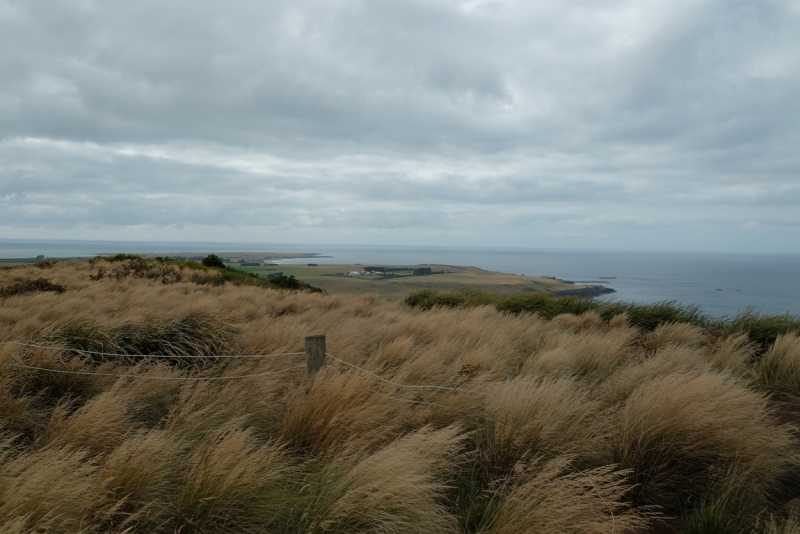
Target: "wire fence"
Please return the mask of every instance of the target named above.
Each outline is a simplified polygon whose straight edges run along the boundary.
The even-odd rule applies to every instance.
[[[299,368],[306,368],[305,364],[296,365],[276,371],[270,371],[266,372],[242,375],[218,376],[186,376],[176,377],[133,374],[121,374],[98,372],[64,370],[25,365],[23,364],[10,364],[11,367],[30,369],[62,374],[93,376],[100,376],[120,378],[140,378],[158,380],[206,380],[210,381],[215,380],[226,380],[252,378],[284,373]]]
[[[10,342],[0,342],[0,345],[13,345],[48,350],[77,353],[84,355],[91,355],[122,359],[127,358],[157,358],[168,359],[172,358],[193,359],[217,359],[240,358],[268,358],[282,356],[304,355],[306,352],[291,352],[268,354],[240,354],[218,355],[188,355],[140,354],[118,353],[105,352],[80,349],[41,345],[32,343]]]
[[[310,373],[309,363],[298,364],[277,370],[238,375],[218,376],[162,376],[125,373],[121,374],[91,371],[83,371],[49,368],[18,363],[10,363],[11,367],[61,374],[137,379],[192,381],[216,381],[255,378],[286,373],[301,368],[308,368]],[[18,342],[0,342],[0,345],[11,345],[37,349],[76,353],[87,356],[100,356],[108,358],[125,359],[137,358],[145,360],[150,359],[218,359],[267,358],[305,355],[309,357],[308,352],[290,352],[267,354],[189,355],[136,354],[113,353]],[[350,368],[366,374],[380,381],[398,388],[419,390],[421,389],[460,392],[474,392],[469,389],[449,386],[420,384],[405,384],[392,381],[325,351],[325,356]],[[420,399],[406,399],[371,389],[370,393],[403,403],[436,407],[483,419],[507,428],[510,424],[491,417],[487,413],[476,412]],[[603,496],[590,476],[569,462],[569,466],[584,478],[607,507],[612,520],[612,534],[615,530],[615,515],[612,506]]]
[[[153,359],[157,360],[161,359],[176,360],[241,359],[268,358],[305,355],[305,352],[289,352],[266,354],[197,355],[136,354],[116,353],[43,345],[34,343],[10,342],[0,342],[0,345],[6,345],[45,350],[74,353],[85,356],[99,356],[123,361],[133,359],[146,360]],[[11,367],[61,374],[121,378],[138,378],[154,380],[169,380],[192,381],[204,380],[210,381],[254,378],[285,373],[297,369],[306,367],[306,363],[293,365],[279,370],[237,375],[211,376],[165,376],[125,373],[115,373],[61,369],[29,365],[22,363],[10,363]]]
[[[308,353],[299,351],[267,354],[198,355],[133,354],[106,352],[46,345],[36,343],[8,342],[0,342],[0,345],[9,345],[35,349],[68,352],[86,356],[101,356],[105,358],[122,360],[129,359],[168,359],[172,360],[243,359],[267,358],[304,355]],[[306,366],[306,364],[293,365],[280,370],[249,374],[212,377],[214,376],[194,376],[170,377],[124,373],[112,373],[58,369],[28,365],[21,363],[11,363],[12,367],[64,374],[126,378],[140,378],[160,380],[223,380],[251,378],[283,373]],[[414,389],[427,389],[464,392],[468,390],[462,388],[438,385],[403,384],[388,379],[325,351],[325,356],[346,366],[364,373],[383,382],[399,388]]]
[[[466,391],[465,389],[461,388],[436,385],[413,385],[397,383],[382,377],[363,368],[339,358],[330,353],[326,353],[327,356],[345,365],[358,370],[391,385],[402,388],[417,389],[434,389],[454,391]]]

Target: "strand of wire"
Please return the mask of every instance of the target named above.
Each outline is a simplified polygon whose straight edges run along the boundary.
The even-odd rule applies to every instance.
[[[174,355],[152,354],[135,354],[113,353],[70,348],[40,345],[31,343],[11,342],[0,342],[0,345],[13,345],[41,349],[50,350],[67,351],[85,355],[91,355],[124,358],[160,358],[207,359],[247,358],[264,358],[284,356],[289,356],[304,355],[306,352],[292,352],[257,355],[239,355],[235,354],[227,355]]]
[[[61,370],[20,364],[9,364],[13,367],[29,369],[64,374],[91,376],[100,376],[120,378],[138,378],[158,380],[225,380],[253,378],[279,374],[300,368],[305,368],[306,364],[299,364],[276,371],[271,371],[252,374],[215,377],[193,376],[183,377],[150,376],[146,375],[106,373],[82,371]]]
[[[350,367],[361,371],[382,381],[397,387],[413,389],[436,389],[454,391],[468,391],[462,388],[434,385],[410,385],[397,383],[382,377],[363,368],[339,358],[331,354],[326,352],[326,356],[327,356],[341,363]]]
[[[476,417],[483,418],[501,425],[505,426],[505,423],[502,422],[489,417],[484,414],[447,406],[443,404],[413,399],[406,399],[387,394],[376,390],[370,389],[368,392],[381,396],[397,401],[402,402],[419,405],[427,405],[456,411],[460,413],[468,414]],[[343,363],[347,363],[342,360],[331,356],[335,359]],[[460,389],[457,391],[466,391],[468,390]]]

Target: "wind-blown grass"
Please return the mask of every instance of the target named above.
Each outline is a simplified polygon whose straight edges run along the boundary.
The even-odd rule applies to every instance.
[[[591,533],[710,532],[793,533],[798,527],[788,502],[800,492],[792,482],[800,464],[794,430],[784,423],[800,407],[798,334],[779,332],[763,353],[760,341],[735,327],[703,322],[694,309],[667,306],[651,309],[600,307],[579,299],[510,299],[502,312],[483,294],[458,294],[453,305],[407,305],[370,296],[356,297],[290,292],[230,283],[196,283],[191,276],[214,273],[175,266],[177,282],[138,276],[110,277],[111,268],[137,259],[123,257],[119,262],[61,263],[48,267],[48,277],[68,291],[17,294],[0,304],[0,340],[27,346],[0,344],[0,532],[271,532]],[[301,354],[304,336],[325,333],[330,354],[325,368],[307,380]],[[0,271],[0,288],[37,278],[41,270],[31,266]],[[279,356],[222,360],[187,358],[223,354]],[[121,356],[76,353],[74,349],[116,353]],[[199,376],[226,380],[172,380]]]
[[[744,333],[760,347],[760,352],[766,351],[779,335],[790,333],[800,333],[800,317],[789,315],[761,315],[750,308],[732,318],[714,319],[704,314],[700,306],[692,304],[681,304],[674,301],[665,301],[649,304],[600,301],[576,296],[556,296],[542,292],[520,295],[497,295],[467,290],[456,292],[448,292],[433,290],[421,290],[408,295],[404,302],[411,307],[429,310],[435,307],[455,308],[492,305],[499,311],[515,314],[526,313],[552,319],[562,314],[582,315],[592,311],[608,323],[615,317],[624,315],[630,324],[645,331],[652,331],[662,325],[673,324],[688,324],[726,335]]]

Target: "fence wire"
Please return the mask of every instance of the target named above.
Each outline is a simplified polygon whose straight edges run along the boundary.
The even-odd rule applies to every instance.
[[[122,360],[129,359],[174,359],[197,360],[219,359],[266,358],[304,355],[306,352],[292,352],[268,354],[254,354],[209,355],[205,356],[197,355],[132,354],[114,353],[44,345],[32,343],[10,342],[0,342],[0,345],[9,345],[30,348],[74,353],[87,356],[100,356]],[[215,377],[211,376],[155,376],[126,373],[112,373],[46,368],[46,367],[28,365],[20,363],[10,363],[11,367],[63,374],[89,376],[99,376],[119,378],[136,378],[156,380],[227,380],[253,378],[284,373],[299,368],[305,368],[306,364],[298,364],[275,371],[269,371],[249,374],[222,376]]]
[[[93,376],[100,376],[120,378],[138,378],[158,380],[223,380],[240,379],[260,377],[284,373],[299,368],[306,368],[305,364],[296,365],[276,371],[271,371],[259,373],[242,375],[236,375],[215,377],[201,376],[177,377],[155,376],[132,374],[123,374],[81,371],[63,370],[18,364],[9,364],[13,367],[30,369],[48,372],[63,374]]]
[[[326,356],[327,356],[341,363],[350,367],[361,371],[382,381],[401,388],[418,389],[436,389],[454,391],[468,391],[462,388],[444,386],[434,385],[412,385],[397,383],[382,377],[363,368],[334,356],[334,355],[326,352]]]
[[[221,355],[174,355],[152,354],[134,354],[103,352],[80,349],[41,345],[32,343],[10,342],[0,342],[0,345],[13,345],[48,350],[72,352],[85,355],[93,355],[117,358],[157,358],[169,359],[173,358],[194,359],[229,359],[238,358],[267,358],[283,356],[305,355],[305,352],[292,352],[268,354],[251,354],[243,355],[239,354]]]

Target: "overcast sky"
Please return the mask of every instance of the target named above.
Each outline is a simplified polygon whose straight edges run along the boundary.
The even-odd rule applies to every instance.
[[[0,238],[34,238],[646,249],[800,253],[800,3],[795,0],[465,0],[188,0],[117,2],[86,0],[0,0]]]

